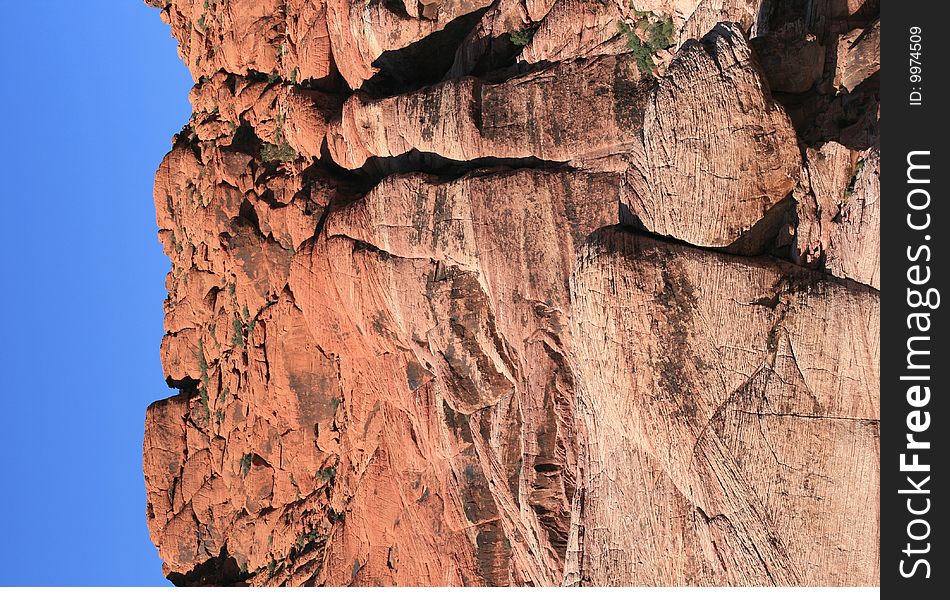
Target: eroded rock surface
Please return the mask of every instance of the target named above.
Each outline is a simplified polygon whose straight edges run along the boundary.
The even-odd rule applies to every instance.
[[[584,165],[595,159],[614,158],[597,166],[625,174],[625,203],[647,230],[698,245],[722,248],[733,243],[790,193],[800,176],[801,160],[793,126],[782,108],[773,102],[739,28],[720,25],[701,40],[684,44],[662,78],[645,80],[631,54],[569,61],[494,85],[470,78],[454,80],[410,94],[373,101],[355,95],[344,104],[341,120],[330,125],[329,150],[336,163],[348,169],[361,168],[371,157],[394,157],[416,150],[463,162],[483,158],[527,158]]]
[[[274,2],[151,0],[169,25],[197,82],[190,98],[195,111],[157,171],[154,196],[160,237],[171,260],[162,355],[167,382],[179,393],[148,408],[144,449],[148,525],[170,580],[181,585],[876,585],[878,570],[879,145],[874,2],[827,3],[696,0],[617,2],[611,0]],[[789,67],[782,53],[809,58]]]
[[[579,370],[576,381],[577,403],[588,432],[579,470],[578,544],[569,548],[568,572],[581,584],[622,585],[634,581],[647,585],[847,585],[858,571],[871,580],[877,579],[877,537],[879,406],[875,381],[879,374],[879,296],[873,290],[835,280],[770,259],[741,259],[669,244],[621,230],[607,230],[592,237],[574,275],[572,331]],[[835,565],[816,573],[814,564]]]

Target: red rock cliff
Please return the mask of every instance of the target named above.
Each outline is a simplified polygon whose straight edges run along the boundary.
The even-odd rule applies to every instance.
[[[876,585],[878,578],[879,276],[878,25],[876,1],[664,0],[597,0],[150,0],[170,27],[194,79],[193,114],[158,169],[154,197],[161,239],[171,260],[162,355],[167,380],[179,393],[148,408],[144,454],[150,533],[175,584],[338,585]]]

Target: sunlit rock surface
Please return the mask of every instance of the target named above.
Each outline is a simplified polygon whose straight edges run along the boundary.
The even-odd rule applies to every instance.
[[[157,170],[154,195],[160,238],[171,261],[161,353],[167,381],[178,392],[147,411],[144,456],[148,525],[170,581],[180,585],[872,585],[878,584],[879,77],[877,1],[828,3],[721,0],[552,0],[296,1],[150,0],[170,26],[196,82],[190,98],[194,112]]]

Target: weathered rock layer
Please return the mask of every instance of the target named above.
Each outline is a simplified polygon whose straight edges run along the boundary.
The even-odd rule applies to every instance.
[[[328,585],[876,585],[878,575],[879,144],[877,140],[877,3],[676,0],[626,3],[576,0],[280,1],[154,0],[195,77],[192,117],[157,171],[154,196],[161,239],[171,260],[162,355],[167,382],[179,393],[148,408],[144,453],[149,529],[175,584]]]

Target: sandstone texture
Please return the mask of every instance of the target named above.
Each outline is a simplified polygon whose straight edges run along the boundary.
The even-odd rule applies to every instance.
[[[167,382],[177,393],[148,407],[144,445],[148,526],[170,580],[177,585],[644,585],[873,586],[878,580],[880,190],[878,2],[747,0],[346,0],[149,0],[169,26],[196,81],[190,97],[194,112],[157,170],[154,199],[160,238],[171,261],[161,354]]]

